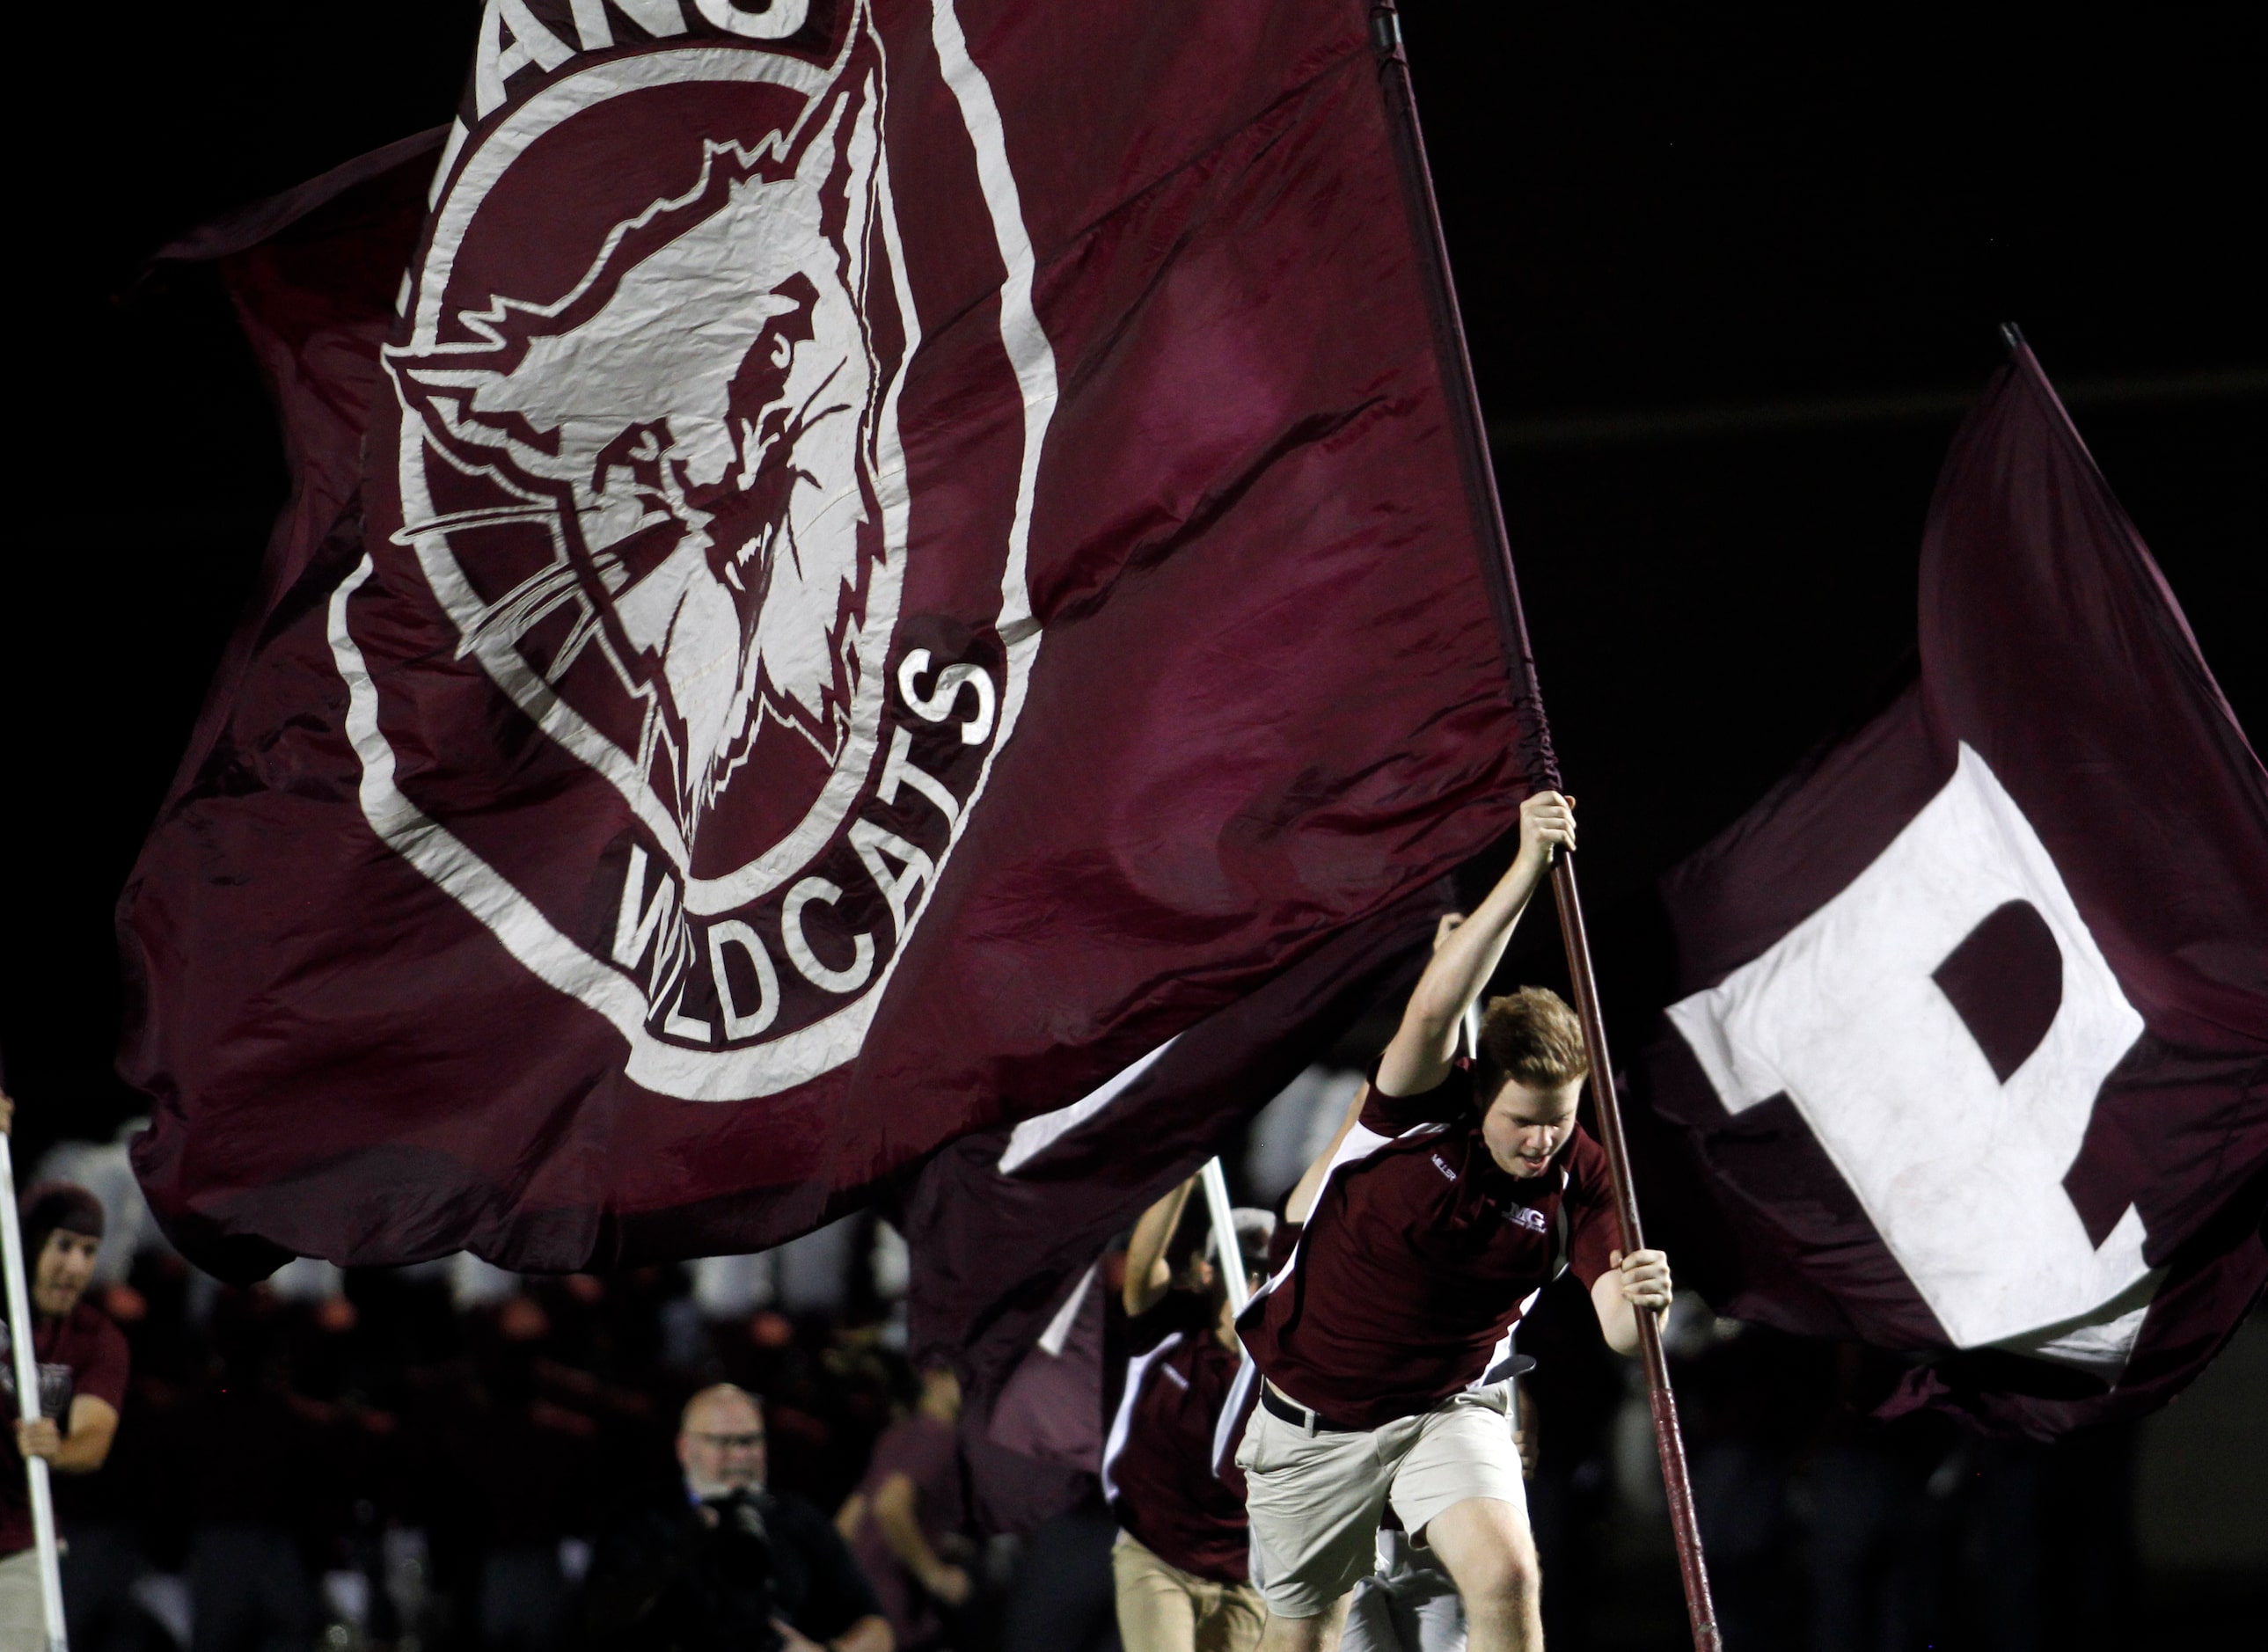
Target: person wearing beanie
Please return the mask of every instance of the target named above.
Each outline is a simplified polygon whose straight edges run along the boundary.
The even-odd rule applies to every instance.
[[[25,1421],[16,1391],[12,1340],[20,1328],[0,1322],[0,1408],[11,1423],[0,1455],[0,1646],[44,1644],[45,1634],[33,1545],[25,1457],[42,1457],[55,1473],[87,1474],[103,1466],[115,1435],[128,1376],[128,1348],[123,1334],[99,1309],[83,1300],[102,1239],[104,1208],[90,1192],[70,1184],[51,1181],[27,1188],[18,1204],[33,1327],[30,1333],[41,1377],[40,1417]],[[0,1133],[12,1124],[12,1102],[0,1092]]]

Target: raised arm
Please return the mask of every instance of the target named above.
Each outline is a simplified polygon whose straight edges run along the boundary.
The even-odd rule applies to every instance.
[[[1458,1028],[1467,1009],[1479,996],[1500,961],[1513,929],[1547,869],[1554,846],[1575,847],[1572,802],[1557,792],[1532,794],[1521,806],[1520,848],[1510,867],[1475,911],[1443,939],[1413,991],[1398,1030],[1382,1056],[1378,1073],[1379,1089],[1390,1097],[1417,1095],[1434,1088],[1447,1075],[1454,1059]]]
[[[1121,1297],[1127,1314],[1136,1318],[1146,1312],[1166,1296],[1171,1285],[1171,1271],[1165,1254],[1198,1178],[1193,1175],[1144,1212],[1135,1226],[1129,1247]]]
[[[918,1510],[919,1493],[910,1475],[902,1472],[887,1474],[872,1495],[871,1512],[888,1549],[924,1590],[948,1605],[957,1607],[968,1600],[973,1585],[966,1571],[940,1559],[921,1527]]]

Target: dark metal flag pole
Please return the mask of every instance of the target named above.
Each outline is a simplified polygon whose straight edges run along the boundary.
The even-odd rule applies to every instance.
[[[1625,1249],[1642,1248],[1644,1241],[1583,915],[1578,893],[1572,853],[1554,859],[1552,883],[1579,1013],[1592,1060],[1591,1084],[1600,1136],[1609,1161],[1610,1178]],[[1675,1401],[1666,1362],[1660,1317],[1642,1311],[1635,1315],[1655,1439],[1697,1652],[1718,1652],[1722,1644],[1714,1615]]]
[[[1524,768],[1534,789],[1559,789],[1560,779],[1537,685],[1473,376],[1471,371],[1393,0],[1375,0],[1372,28],[1409,207],[1417,218],[1418,242],[1432,288],[1435,340],[1476,532],[1489,548],[1489,584],[1511,671],[1513,694],[1526,745]],[[1572,852],[1554,857],[1552,881],[1577,1007],[1591,1058],[1594,1103],[1626,1250],[1642,1247],[1643,1238]],[[1657,1315],[1640,1311],[1636,1318],[1655,1435],[1696,1652],[1721,1652],[1683,1442]]]

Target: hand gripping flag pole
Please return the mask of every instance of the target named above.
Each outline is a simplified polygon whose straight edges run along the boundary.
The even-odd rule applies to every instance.
[[[0,1133],[0,1266],[4,1270],[18,1415],[27,1421],[40,1416],[39,1370],[10,1140]],[[49,1652],[68,1652],[60,1580],[59,1560],[48,1464],[42,1457],[24,1454],[34,1537],[40,1589]]]
[[[1542,703],[1453,283],[1393,0],[1378,0],[1373,10],[1373,36],[1418,247],[1428,268],[1435,339],[1476,536],[1488,551],[1488,575],[1527,747],[1528,778],[1533,789],[1558,789],[1560,782]],[[1592,1094],[1626,1250],[1640,1248],[1643,1240],[1572,852],[1555,855],[1551,878],[1578,1009],[1592,1063]],[[1681,1433],[1657,1316],[1641,1311],[1636,1318],[1655,1435],[1696,1652],[1721,1652]]]

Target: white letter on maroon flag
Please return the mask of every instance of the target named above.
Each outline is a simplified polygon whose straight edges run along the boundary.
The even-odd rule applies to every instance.
[[[2079,1151],[2101,1086],[2143,1029],[2036,833],[1977,753],[1963,744],[1954,776],[1870,867],[1765,953],[1668,1011],[1732,1113],[1786,1093],[1858,1197],[1883,1241],[1958,1347],[1999,1344],[2089,1369],[2110,1380],[2123,1368],[2158,1277],[2143,1260],[2143,1222],[2132,1206],[2098,1248],[2062,1185]],[[2014,905],[2030,908],[2021,921],[2051,939],[2060,961],[2060,995],[2035,1046],[1999,1056],[2006,1077],[1940,980],[1940,971],[1985,921]]]

